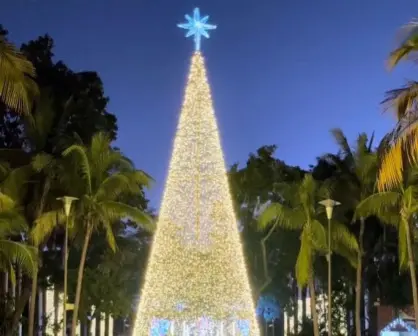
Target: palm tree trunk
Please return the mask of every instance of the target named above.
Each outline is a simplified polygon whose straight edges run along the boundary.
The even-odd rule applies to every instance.
[[[408,255],[408,260],[410,271],[411,283],[412,287],[413,301],[414,308],[415,324],[417,330],[418,328],[418,296],[417,287],[416,272],[414,258],[410,233],[409,221],[405,221],[404,225],[406,226],[407,245]]]
[[[313,277],[310,277],[308,285],[309,285],[309,289],[311,302],[311,313],[313,324],[313,328],[314,336],[319,336],[319,329],[318,316],[316,308],[316,298],[314,282]]]
[[[295,290],[294,296],[295,298],[294,303],[295,301],[294,308],[294,330],[295,334],[298,334],[299,330],[299,292],[299,288],[295,281],[295,287],[294,292]]]
[[[101,315],[100,311],[96,311],[95,324],[95,330],[94,332],[95,336],[100,336],[101,334]]]
[[[67,296],[68,268],[68,215],[66,215],[65,231],[64,246],[64,282],[63,303],[63,336],[66,336],[67,316]]]
[[[7,303],[7,297],[8,297],[6,289],[7,273],[3,272],[0,272],[0,297],[1,311],[6,311]]]
[[[35,319],[36,301],[38,282],[38,276],[39,264],[38,269],[34,272],[32,280],[31,294],[29,311],[28,328],[28,336],[34,336],[34,323]],[[40,199],[39,205],[35,214],[35,219],[39,217],[42,213],[44,209],[46,197],[50,189],[50,179],[46,177],[44,187],[42,190],[42,193]],[[42,248],[38,247],[39,254],[41,255]]]
[[[89,243],[93,228],[90,222],[87,226],[87,230],[85,240],[83,246],[78,273],[76,292],[74,307],[73,316],[72,321],[71,336],[76,336],[76,331],[78,316],[79,305],[80,303],[82,285],[84,269]]]
[[[361,336],[362,327],[361,318],[361,313],[362,295],[361,297],[362,289],[361,283],[362,281],[362,269],[363,247],[363,238],[364,234],[365,222],[364,218],[361,218],[360,221],[359,245],[358,257],[357,259],[356,282],[356,290],[355,313],[356,336]]]
[[[104,336],[110,336],[109,333],[110,322],[110,318],[108,313],[106,313],[105,316],[105,325]]]
[[[22,283],[22,289],[19,296],[19,301],[16,302],[16,305],[15,310],[13,314],[11,323],[5,335],[10,336],[14,334],[18,327],[20,319],[31,293],[29,287],[29,283],[25,281],[25,284]]]
[[[35,320],[36,302],[38,286],[38,273],[37,271],[33,273],[31,289],[30,305],[29,309],[28,330],[28,336],[34,336],[34,324]]]
[[[301,290],[302,296],[301,294],[302,300],[302,324],[304,325],[306,321],[307,317],[307,312],[306,297],[307,292],[306,288],[302,288]]]
[[[287,326],[286,330],[287,334],[291,332],[290,327],[290,313],[288,312],[286,312],[286,328]]]

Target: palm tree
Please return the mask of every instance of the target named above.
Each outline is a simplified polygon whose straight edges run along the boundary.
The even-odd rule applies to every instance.
[[[25,236],[28,229],[27,223],[22,205],[26,191],[27,182],[30,175],[30,166],[23,166],[12,170],[9,165],[3,163],[0,167],[1,182],[0,189],[0,269],[8,273],[12,282],[15,283],[15,275],[14,266],[17,265],[27,276],[32,277],[36,274],[38,267],[38,254],[36,249],[19,241],[22,234]],[[7,325],[7,333],[14,329],[14,325]]]
[[[40,93],[39,100],[33,113],[25,116],[24,122],[25,140],[23,148],[17,152],[13,151],[14,157],[19,157],[22,162],[30,162],[32,179],[36,182],[31,184],[31,199],[32,201],[28,209],[33,209],[27,213],[27,216],[35,228],[31,232],[31,241],[34,246],[40,250],[48,237],[47,235],[40,236],[40,228],[45,226],[45,216],[41,216],[50,204],[54,205],[55,199],[51,202],[51,189],[56,179],[59,153],[56,148],[51,148],[50,141],[54,135],[61,139],[61,129],[65,123],[68,112],[72,106],[72,101],[70,98],[63,108],[62,117],[56,120],[57,110],[49,89],[43,89]],[[29,335],[32,335],[34,331],[36,304],[36,299],[38,288],[38,271],[32,276],[31,297],[29,308],[28,331]]]
[[[331,131],[340,151],[339,155],[327,154],[325,158],[337,167],[339,190],[345,190],[339,197],[344,205],[352,209],[356,209],[359,204],[374,192],[377,168],[377,154],[372,151],[373,135],[369,141],[365,133],[360,134],[357,139],[355,148],[353,150],[349,145],[346,137],[341,129],[333,129]],[[363,264],[362,266],[364,252],[363,245],[365,226],[365,217],[360,217],[360,227],[358,239],[359,248],[357,253],[356,274],[356,289],[355,314],[356,336],[362,336],[361,322],[362,286]]]
[[[59,139],[59,143],[62,143],[64,138],[61,131],[67,120],[68,114],[73,107],[73,100],[69,99],[63,107],[63,112],[60,118],[56,118],[57,114],[57,107],[54,103],[49,89],[43,89],[40,93],[38,101],[32,114],[25,115],[24,122],[24,144],[22,149],[14,150],[0,150],[3,161],[17,161],[19,165],[23,163],[22,169],[26,169],[26,173],[31,176],[33,183],[31,183],[30,195],[31,203],[27,208],[31,210],[26,213],[27,219],[34,227],[31,233],[31,243],[40,250],[47,239],[48,235],[42,235],[45,225],[46,217],[42,215],[46,209],[54,206],[56,202],[55,198],[50,197],[51,189],[56,182],[60,154],[59,149],[51,146],[51,139],[54,135]],[[31,298],[29,307],[28,334],[32,335],[34,330],[36,303],[36,299],[38,287],[38,273],[36,272],[32,275]],[[30,179],[27,175],[25,179]]]
[[[408,170],[403,172],[403,185],[387,191],[377,193],[370,196],[358,204],[356,211],[356,217],[359,218],[374,215],[378,217],[382,223],[386,223],[397,228],[398,234],[398,244],[399,266],[401,272],[409,267],[411,281],[416,328],[418,329],[418,298],[416,274],[414,255],[414,238],[417,232],[415,224],[416,218],[416,213],[418,210],[418,169],[414,166],[410,166]]]
[[[27,274],[31,276],[36,272],[37,266],[37,250],[27,244],[15,241],[11,237],[18,237],[23,233],[28,232],[28,226],[24,217],[21,212],[22,210],[10,196],[0,192],[0,270],[8,273],[13,284],[15,284],[16,278],[14,268],[16,264]]]
[[[316,300],[314,279],[315,279],[313,264],[316,255],[327,253],[327,238],[326,231],[321,221],[324,221],[323,209],[318,205],[318,201],[322,200],[325,188],[321,188],[311,175],[307,173],[301,183],[295,184],[280,185],[278,191],[283,201],[269,204],[259,217],[258,226],[260,229],[264,229],[272,222],[274,226],[290,230],[301,231],[300,239],[301,243],[295,267],[296,279],[299,286],[303,288],[308,285],[311,298],[311,312],[313,323],[315,336],[319,336],[318,315],[316,309]],[[332,249],[340,253],[348,252],[357,250],[357,242],[345,226],[333,220],[332,228],[332,240],[331,245]]]
[[[72,165],[78,174],[77,176],[70,174],[63,174],[62,183],[66,184],[69,191],[80,200],[75,204],[73,212],[77,229],[83,236],[83,243],[81,257],[79,265],[72,324],[71,335],[75,335],[78,317],[82,286],[84,267],[91,237],[94,230],[103,230],[109,247],[113,250],[117,248],[112,224],[125,218],[129,218],[136,223],[142,225],[144,229],[152,231],[154,227],[151,217],[141,210],[130,205],[123,201],[126,195],[137,195],[142,193],[142,186],[149,186],[150,178],[143,172],[135,169],[132,163],[118,151],[110,147],[110,139],[105,133],[98,133],[93,136],[90,145],[76,144],[72,145],[63,152],[63,156],[71,161]]]
[[[387,151],[384,155],[378,177],[378,187],[380,191],[390,189],[402,184],[402,173],[405,166],[410,163],[417,163],[418,157],[418,122],[417,104],[418,92],[418,82],[414,81],[410,81],[402,87],[388,91],[383,102],[387,107],[394,110],[397,123],[394,129],[389,135],[389,145]],[[400,60],[409,59],[417,60],[418,42],[418,21],[412,21],[404,27],[401,32],[401,43],[395,50],[391,52],[389,59],[389,67],[392,68],[399,64]]]
[[[0,35],[0,98],[6,105],[17,113],[26,115],[31,112],[33,98],[35,97],[38,91],[37,86],[34,80],[36,74],[32,63],[26,59],[22,53],[16,49],[14,45],[7,41],[6,37]]]
[[[27,233],[28,227],[26,220],[23,214],[23,208],[20,203],[21,197],[24,193],[22,192],[23,186],[26,182],[24,179],[26,167],[19,170],[12,170],[7,165],[2,164],[0,168],[3,180],[0,185],[0,269],[9,273],[13,284],[15,281],[15,276],[14,267],[17,263],[27,275],[32,275],[36,272],[38,259],[36,249],[26,244],[15,241],[10,237],[19,237],[23,234]]]

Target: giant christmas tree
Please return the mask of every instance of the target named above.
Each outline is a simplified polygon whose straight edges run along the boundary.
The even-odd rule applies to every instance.
[[[245,335],[258,336],[259,334],[237,223],[231,199],[216,119],[214,113],[209,85],[207,80],[204,59],[200,51],[200,42],[201,36],[209,37],[207,30],[217,28],[207,23],[208,17],[200,18],[199,9],[194,9],[193,17],[186,15],[187,23],[178,26],[189,30],[186,36],[194,36],[195,46],[183,104],[174,144],[173,152],[158,222],[143,289],[141,294],[133,336],[164,335],[200,336],[219,335]]]

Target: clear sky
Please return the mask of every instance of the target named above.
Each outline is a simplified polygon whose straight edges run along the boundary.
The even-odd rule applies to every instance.
[[[104,82],[105,92],[110,98],[109,110],[117,115],[119,128],[118,146],[133,159],[138,167],[147,171],[156,179],[156,185],[149,194],[153,207],[158,207],[163,189],[193,44],[176,25],[184,20],[184,13],[191,13],[195,6],[201,7],[201,14],[210,14],[211,22],[219,25],[210,40],[202,42],[228,166],[237,161],[244,163],[249,153],[266,144],[278,144],[277,156],[288,163],[306,168],[318,156],[336,148],[329,133],[331,127],[341,127],[352,141],[360,131],[375,132],[379,139],[392,125],[392,117],[382,115],[381,101],[385,90],[401,86],[405,80],[418,77],[418,68],[408,64],[389,74],[384,67],[388,52],[395,46],[396,30],[418,14],[418,2],[413,0],[150,0],[2,0],[0,21],[10,32],[10,38],[18,44],[48,32],[56,42],[55,55],[75,70],[97,70]]]

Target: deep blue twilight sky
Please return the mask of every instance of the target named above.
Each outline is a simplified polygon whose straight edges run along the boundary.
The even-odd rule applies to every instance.
[[[418,2],[413,0],[140,0],[2,0],[0,20],[10,32],[10,38],[18,44],[48,32],[56,41],[55,55],[75,70],[97,70],[104,82],[105,92],[110,98],[109,110],[117,115],[119,128],[118,146],[135,161],[137,167],[148,171],[156,180],[156,186],[148,194],[154,207],[158,207],[163,189],[175,130],[193,45],[191,41],[184,38],[184,32],[176,27],[195,6],[200,6],[202,14],[209,14],[218,27],[209,41],[202,41],[226,157],[228,165],[238,161],[244,164],[249,153],[266,144],[278,144],[277,156],[290,164],[306,167],[318,156],[336,148],[329,133],[331,127],[341,127],[352,141],[360,131],[373,132],[380,138],[392,124],[392,118],[381,114],[382,110],[379,105],[385,90],[402,85],[405,79],[417,77],[418,69],[408,63],[390,74],[385,70],[385,62],[388,53],[394,46],[397,29],[418,14]]]

